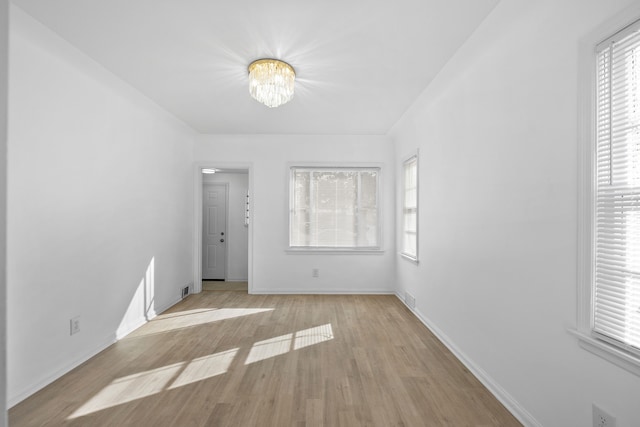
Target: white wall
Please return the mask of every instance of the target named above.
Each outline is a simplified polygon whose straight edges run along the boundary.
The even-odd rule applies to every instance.
[[[193,132],[182,123],[162,110],[17,8],[11,7],[11,17],[8,180],[8,398],[12,405],[82,361],[161,310],[179,300],[179,288],[192,280],[192,238],[193,216],[192,157]],[[69,318],[81,316],[81,332],[73,336],[69,335]]]
[[[203,175],[203,183],[228,183],[228,202],[227,231],[225,235],[227,244],[227,262],[226,279],[230,281],[244,281],[248,280],[248,227],[244,225],[246,196],[248,188],[248,173],[217,173],[215,174]]]
[[[384,293],[393,291],[394,261],[395,243],[393,239],[394,216],[393,207],[393,147],[388,138],[372,136],[315,136],[275,135],[229,136],[201,135],[196,141],[194,158],[200,164],[251,163],[253,188],[251,224],[253,236],[252,263],[253,267],[251,287],[253,293]],[[373,162],[382,164],[381,185],[384,254],[292,254],[285,251],[288,245],[288,162],[323,162],[349,164]],[[312,278],[312,271],[315,267],[320,270],[319,278]]]
[[[9,29],[8,18],[8,1],[0,0],[0,427],[7,426],[6,411],[6,296],[6,172],[7,126],[7,93],[8,71],[8,33]]]
[[[408,291],[415,295],[417,312],[511,405],[527,423],[562,427],[591,425],[591,404],[595,402],[617,417],[619,427],[640,426],[640,378],[581,349],[567,330],[576,327],[577,88],[579,40],[633,1],[623,0],[547,0],[541,1],[503,0],[436,78],[391,133],[396,143],[396,165],[414,149],[420,148],[420,262],[417,266],[397,256],[398,294]]]

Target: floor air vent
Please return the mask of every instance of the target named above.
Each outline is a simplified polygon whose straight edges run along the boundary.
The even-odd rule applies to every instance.
[[[189,286],[186,286],[181,289],[182,298],[184,298],[189,295]]]
[[[413,310],[415,307],[415,298],[414,296],[407,292],[405,292],[405,302],[408,307]]]

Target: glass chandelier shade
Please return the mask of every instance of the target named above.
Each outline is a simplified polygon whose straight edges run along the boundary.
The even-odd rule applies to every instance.
[[[288,102],[293,98],[294,92],[295,72],[292,66],[282,61],[274,59],[260,59],[251,63],[248,68],[250,85],[249,89],[251,96],[259,102],[271,108],[279,106]]]

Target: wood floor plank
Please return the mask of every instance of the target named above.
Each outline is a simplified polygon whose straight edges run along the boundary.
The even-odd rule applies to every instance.
[[[521,426],[518,422],[482,385],[394,296],[342,295],[249,295],[239,292],[216,292],[192,295],[82,365],[9,410],[10,426],[279,426],[477,426]]]

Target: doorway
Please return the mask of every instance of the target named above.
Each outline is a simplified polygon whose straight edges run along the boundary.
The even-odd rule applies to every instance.
[[[197,170],[197,189],[196,196],[197,210],[195,260],[197,269],[194,276],[194,293],[203,290],[237,290],[250,291],[250,252],[251,244],[249,218],[250,168],[226,167],[205,167],[199,166]]]

